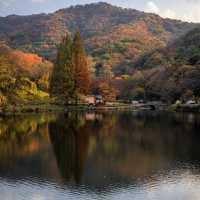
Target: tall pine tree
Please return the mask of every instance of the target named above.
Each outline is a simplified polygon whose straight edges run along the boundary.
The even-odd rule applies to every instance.
[[[71,37],[67,34],[66,34],[58,48],[57,57],[54,67],[51,79],[50,86],[50,93],[52,97],[56,97],[57,99],[58,100],[64,103],[65,103],[72,98],[75,90],[74,68],[73,60],[72,47],[72,42]]]
[[[88,92],[90,88],[90,74],[87,61],[87,57],[82,39],[81,40],[81,35],[79,31],[77,31],[74,38],[73,45],[73,61],[75,69],[75,93],[76,95],[81,94],[88,94]]]

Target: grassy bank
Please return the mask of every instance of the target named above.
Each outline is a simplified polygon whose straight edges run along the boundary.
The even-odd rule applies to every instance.
[[[89,110],[100,111],[107,111],[114,110],[112,111],[129,110],[148,110],[148,108],[144,107],[135,107],[135,106],[131,104],[115,103],[108,103],[105,105],[95,106],[91,106],[82,104],[74,105],[68,105],[66,106],[57,104],[50,102],[43,102],[37,103],[33,103],[17,105],[9,105],[1,109],[1,114],[4,115],[16,115],[20,114],[37,113],[55,113],[59,112],[76,111],[85,111]],[[197,104],[193,105],[189,105],[181,104],[177,105],[175,104],[163,109],[165,110],[177,112],[200,112],[200,105]],[[155,109],[159,111],[159,108]],[[151,110],[150,107],[149,110]]]
[[[16,114],[31,113],[42,113],[59,112],[64,111],[64,107],[59,106],[54,104],[41,104],[35,105],[28,104],[26,105],[20,105],[16,106],[12,105],[7,106],[2,109],[1,114],[6,115]]]
[[[198,104],[191,105],[183,104],[173,104],[175,105],[171,105],[169,108],[170,111],[181,112],[190,112],[199,113],[200,111],[200,105]]]
[[[82,104],[74,105],[69,105],[65,106],[56,104],[50,102],[46,102],[44,103],[39,103],[16,105],[8,105],[1,109],[1,114],[4,115],[22,114],[27,113],[43,113],[62,112],[70,111],[74,110],[76,111],[95,110],[105,110],[103,111],[110,110],[131,110],[129,109],[135,110],[135,108],[130,104],[109,103],[105,105],[97,106],[90,106]]]

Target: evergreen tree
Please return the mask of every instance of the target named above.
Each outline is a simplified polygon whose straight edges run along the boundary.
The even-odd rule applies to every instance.
[[[60,101],[64,102],[65,103],[70,99],[73,97],[74,89],[75,85],[74,74],[74,67],[72,59],[72,42],[71,37],[67,34],[63,39],[61,43],[58,48],[57,58],[54,67],[52,74],[50,85],[50,92],[51,96],[56,97]]]
[[[81,35],[79,31],[77,31],[74,38],[73,45],[73,61],[75,68],[75,91],[76,95],[81,94],[87,94],[89,90],[90,86],[90,74],[87,61],[87,57],[82,39],[81,40]]]

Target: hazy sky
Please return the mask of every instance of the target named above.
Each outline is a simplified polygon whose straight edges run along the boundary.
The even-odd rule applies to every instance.
[[[164,17],[180,19],[185,21],[200,22],[200,0],[105,0],[105,2],[124,7],[133,8],[144,11],[156,13]],[[70,5],[83,4],[94,2],[98,2],[98,0],[0,0],[0,16],[3,16],[11,14],[16,14],[25,15],[35,13],[47,12],[51,12],[56,10],[60,8],[64,8],[70,6]]]

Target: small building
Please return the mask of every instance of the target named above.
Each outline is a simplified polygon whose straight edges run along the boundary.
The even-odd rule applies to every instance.
[[[104,104],[104,101],[102,96],[101,95],[97,95],[95,96],[96,100],[96,105],[103,104]]]
[[[90,96],[86,96],[84,100],[84,103],[88,105],[94,106],[102,104],[104,104],[103,97],[100,95],[88,95]]]
[[[84,100],[84,104],[85,103],[89,105],[95,105],[96,104],[96,100],[95,96],[91,95],[92,96],[86,96]]]
[[[197,104],[195,100],[190,100],[186,102],[186,105],[193,105]]]

